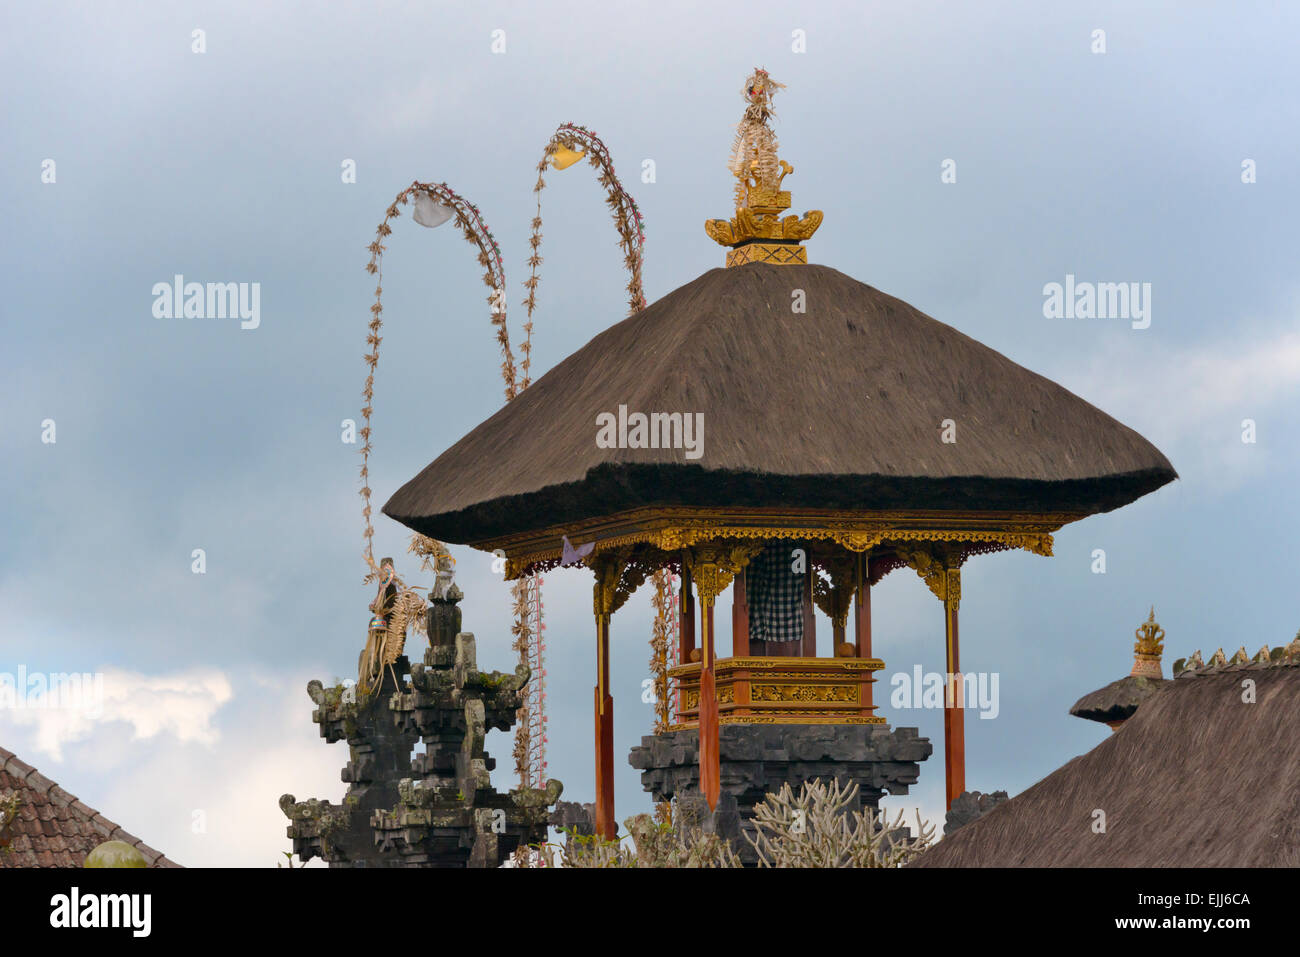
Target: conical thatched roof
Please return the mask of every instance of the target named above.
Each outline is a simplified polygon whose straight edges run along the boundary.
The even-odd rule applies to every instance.
[[[1300,777],[1300,655],[1282,663],[1245,665],[1185,674],[1164,683],[1107,740],[928,850],[914,866],[934,867],[1294,867],[1300,864],[1300,812],[1295,783]],[[1242,701],[1247,677],[1255,682],[1255,703]],[[1095,810],[1105,812],[1105,833],[1094,833]]]
[[[429,465],[385,503],[385,514],[425,534],[450,542],[470,543],[649,505],[791,507],[864,510],[937,509],[1092,513],[1120,507],[1177,477],[1168,460],[1144,438],[1070,392],[900,301],[825,265],[777,266],[755,264],[710,271],[592,339]],[[596,441],[598,414],[617,413],[620,404],[630,412],[704,413],[703,455],[689,461],[681,448],[599,448]],[[956,443],[941,442],[941,422],[956,422]],[[793,311],[797,289],[801,290],[807,312]]]

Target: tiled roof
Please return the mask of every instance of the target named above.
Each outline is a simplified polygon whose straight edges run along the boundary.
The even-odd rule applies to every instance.
[[[9,850],[0,850],[0,867],[81,867],[90,851],[107,840],[119,840],[136,847],[145,857],[150,867],[181,867],[70,794],[7,750],[0,748],[0,802],[14,793],[20,798],[17,815],[0,836],[0,846],[7,844]]]

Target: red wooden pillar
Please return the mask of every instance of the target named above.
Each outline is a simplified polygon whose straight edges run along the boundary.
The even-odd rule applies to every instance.
[[[944,604],[945,608],[946,660],[948,680],[944,714],[945,766],[947,806],[951,807],[954,800],[965,791],[964,770],[964,692],[960,670],[958,632],[958,608],[960,592],[960,570],[948,569],[945,575],[946,584]]]
[[[745,573],[743,568],[736,573],[733,584],[732,637],[732,657],[745,657],[750,655],[748,608]]]
[[[595,764],[596,788],[596,833],[608,839],[614,839],[617,829],[614,813],[614,780],[613,703],[609,688],[609,634],[610,616],[606,613],[597,613],[597,684],[595,689],[595,729],[596,733]]]
[[[691,653],[695,647],[695,615],[691,573],[684,560],[681,567],[681,578],[679,598],[679,664],[687,664],[691,659]]]
[[[807,657],[816,657],[815,615],[813,601],[813,577],[815,572],[809,560],[804,575],[804,583],[802,601],[803,625],[802,656]]]
[[[872,658],[871,603],[871,590],[870,585],[864,582],[857,590],[855,597],[855,641],[856,657],[861,658]]]
[[[871,587],[866,575],[866,557],[862,556],[862,573],[859,579],[854,598],[854,624],[856,657],[861,658],[872,658],[871,606]],[[863,685],[863,705],[868,708],[873,705],[873,682],[869,681]]]
[[[720,737],[716,688],[714,672],[715,657],[714,636],[714,598],[701,593],[702,651],[699,712],[700,788],[711,811],[716,808],[720,793]]]

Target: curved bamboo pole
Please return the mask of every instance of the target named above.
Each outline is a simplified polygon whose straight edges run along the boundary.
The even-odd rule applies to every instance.
[[[371,417],[373,410],[374,379],[382,336],[382,261],[385,240],[392,232],[390,221],[401,214],[399,206],[407,205],[413,196],[424,194],[451,210],[464,236],[478,251],[477,261],[486,270],[482,279],[492,292],[488,297],[492,325],[496,327],[503,358],[501,368],[507,402],[515,397],[519,388],[506,322],[504,266],[499,246],[476,207],[444,183],[434,184],[415,181],[396,196],[376,230],[376,238],[368,247],[371,255],[366,270],[378,278],[366,342],[371,349],[364,357],[369,369],[363,390],[361,468],[365,549],[362,554],[368,570],[364,582],[379,582],[380,592],[370,609],[374,612],[367,643],[360,662],[358,678],[363,694],[373,690],[380,678],[377,671],[400,651],[408,627],[423,633],[422,615],[411,613],[420,589],[406,586],[390,564],[377,565],[373,556],[372,491],[369,485],[369,457],[373,450]],[[421,557],[426,570],[440,559],[453,560],[444,543],[415,533],[407,550]],[[400,627],[402,635],[393,635],[394,627]],[[530,341],[525,342],[525,353],[531,349]]]
[[[599,171],[599,181],[606,191],[606,204],[611,210],[628,274],[629,316],[647,306],[642,279],[645,238],[643,218],[635,201],[619,180],[607,147],[593,131],[571,122],[559,126],[549,140],[537,165],[538,178],[534,189],[537,205],[530,238],[529,278],[524,284],[527,289],[525,330],[530,333],[539,280],[538,267],[543,261],[540,251],[542,242],[541,194],[545,186],[545,172],[561,148],[583,154],[591,166]],[[664,568],[653,573],[655,593],[652,599],[656,614],[651,637],[651,668],[656,696],[656,732],[663,732],[670,722],[667,670],[670,651],[668,638],[671,627],[669,622],[674,576]],[[523,361],[525,386],[529,375],[529,358],[526,354]],[[662,819],[667,813],[666,805],[656,812]]]
[[[607,193],[606,204],[610,207],[620,238],[619,245],[625,256],[625,265],[629,273],[628,286],[630,314],[645,308],[646,302],[642,285],[643,252],[645,239],[643,219],[634,199],[623,187],[616,174],[608,150],[594,132],[572,123],[560,125],[545,146],[542,158],[537,165],[538,176],[534,191],[537,196],[537,211],[533,221],[530,242],[531,254],[528,262],[531,272],[524,285],[529,291],[524,303],[527,311],[526,331],[531,330],[531,319],[536,301],[536,288],[540,280],[536,269],[543,261],[539,251],[542,242],[541,193],[545,185],[544,173],[561,147],[584,154],[591,165],[600,171],[599,181]],[[525,383],[529,376],[525,368]]]

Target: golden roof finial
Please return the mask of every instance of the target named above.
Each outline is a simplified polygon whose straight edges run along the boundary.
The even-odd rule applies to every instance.
[[[753,262],[777,264],[807,264],[806,250],[798,244],[815,233],[824,218],[821,210],[813,210],[800,217],[792,214],[781,218],[780,214],[791,207],[790,193],[780,189],[785,177],[793,172],[793,167],[777,156],[778,140],[769,125],[772,98],[783,85],[770,78],[765,70],[758,68],[750,75],[742,92],[747,104],[742,121],[738,124],[729,166],[737,181],[735,192],[736,214],[731,220],[708,220],[705,225],[706,233],[719,244],[732,247],[726,258],[727,267]]]
[[[1136,638],[1134,664],[1129,676],[1162,678],[1161,661],[1165,631],[1155,622],[1153,606],[1147,620],[1135,632]]]

